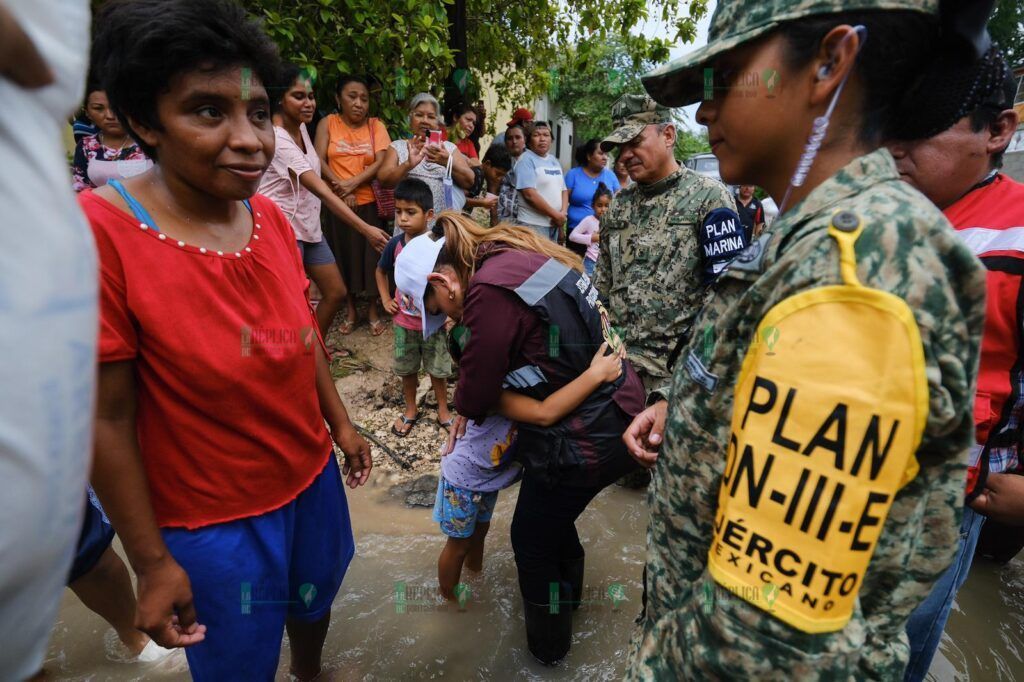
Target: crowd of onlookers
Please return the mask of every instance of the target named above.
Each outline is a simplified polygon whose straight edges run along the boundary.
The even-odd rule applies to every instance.
[[[371,76],[341,75],[329,105],[316,101],[312,81],[297,67],[288,66],[271,90],[278,152],[261,185],[261,192],[274,199],[290,219],[303,252],[303,265],[320,294],[317,316],[321,331],[326,334],[338,311],[345,311],[338,330],[346,336],[358,325],[357,299],[367,296],[366,318],[373,336],[385,332],[375,277],[377,262],[396,226],[393,190],[406,177],[424,181],[432,192],[434,213],[449,209],[464,210],[486,227],[503,222],[526,226],[580,254],[591,273],[598,250],[597,219],[616,193],[631,182],[625,167],[611,161],[596,139],[586,140],[575,149],[575,166],[566,172],[551,151],[551,123],[534,119],[531,110],[519,107],[487,147],[480,147],[486,112],[482,104],[457,106],[444,116],[438,99],[423,91],[408,101],[407,139],[404,130],[390,130],[380,118],[372,116]],[[84,104],[74,121],[73,185],[76,192],[105,185],[111,178],[128,178],[148,170],[153,163],[120,124],[96,76],[89,81]]]

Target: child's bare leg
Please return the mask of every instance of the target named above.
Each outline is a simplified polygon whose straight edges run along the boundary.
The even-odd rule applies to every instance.
[[[456,600],[454,590],[459,581],[463,564],[470,550],[472,538],[457,538],[449,537],[439,557],[438,564],[438,574],[439,590],[443,597],[449,600]]]
[[[418,376],[415,374],[401,377],[402,381],[403,396],[405,405],[404,410],[404,414],[407,419],[414,419],[417,414],[416,393],[418,385]],[[396,419],[394,427],[405,434],[412,429],[412,425],[405,424],[401,419]]]
[[[486,535],[489,529],[489,522],[478,522],[473,535],[469,538],[470,542],[470,546],[465,563],[466,568],[472,571],[477,572],[482,571],[483,552]]]
[[[447,383],[445,378],[438,378],[431,376],[431,382],[438,406],[437,410],[438,414],[438,421],[443,422],[448,421],[451,417],[447,402]]]

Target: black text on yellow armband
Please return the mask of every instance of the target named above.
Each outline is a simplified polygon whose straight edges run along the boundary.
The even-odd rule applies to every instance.
[[[735,594],[756,596],[768,590],[779,595],[770,602],[752,597],[749,601],[796,628],[811,633],[838,631],[849,621],[867,568],[896,492],[918,472],[914,454],[922,435],[928,407],[923,351],[914,316],[904,301],[888,293],[866,288],[847,278],[848,284],[807,290],[773,307],[760,323],[758,333],[774,327],[772,349],[762,343],[749,347],[735,390],[730,439],[709,556],[709,569],[714,579]]]

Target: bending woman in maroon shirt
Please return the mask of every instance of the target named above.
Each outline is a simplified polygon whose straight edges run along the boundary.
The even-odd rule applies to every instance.
[[[446,212],[439,216],[435,230],[443,228],[444,242],[440,249],[430,234],[413,239],[398,258],[396,279],[417,275],[413,296],[422,291],[425,314],[448,316],[462,322],[453,335],[460,359],[460,377],[454,398],[460,415],[452,434],[459,434],[468,418],[479,422],[496,409],[504,386],[540,401],[584,372],[603,341],[602,318],[596,292],[573,253],[523,228],[504,225],[486,230],[461,214]],[[573,608],[578,607],[583,584],[584,551],[574,524],[576,519],[599,491],[635,467],[619,437],[632,416],[643,408],[643,387],[628,361],[621,376],[613,383],[604,384],[563,420],[550,427],[518,423],[518,452],[525,469],[511,530],[512,541],[524,604],[529,651],[543,663],[554,664],[566,655],[571,641]]]

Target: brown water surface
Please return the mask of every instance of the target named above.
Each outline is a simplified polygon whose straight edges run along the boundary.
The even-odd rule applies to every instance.
[[[436,559],[444,541],[426,508],[410,509],[388,493],[388,475],[381,474],[374,485],[348,493],[358,550],[336,601],[325,651],[326,680],[450,679],[455,680],[511,679],[606,680],[621,679],[634,618],[638,612],[647,510],[643,493],[612,486],[596,498],[577,524],[587,553],[586,603],[574,617],[574,641],[569,657],[554,670],[537,664],[526,651],[521,604],[508,532],[517,492],[515,487],[500,494],[491,529],[483,573],[468,580],[471,594],[464,610],[435,602],[432,596],[436,582]],[[1024,563],[1017,560],[1004,568],[979,561],[960,595],[930,677],[935,680],[1024,680]],[[90,612],[67,590],[45,664],[52,679],[89,681],[188,680],[187,668],[121,662],[114,634],[102,619]],[[395,597],[395,583],[403,583],[407,594],[404,614]],[[278,679],[286,679],[288,652],[285,642]]]

